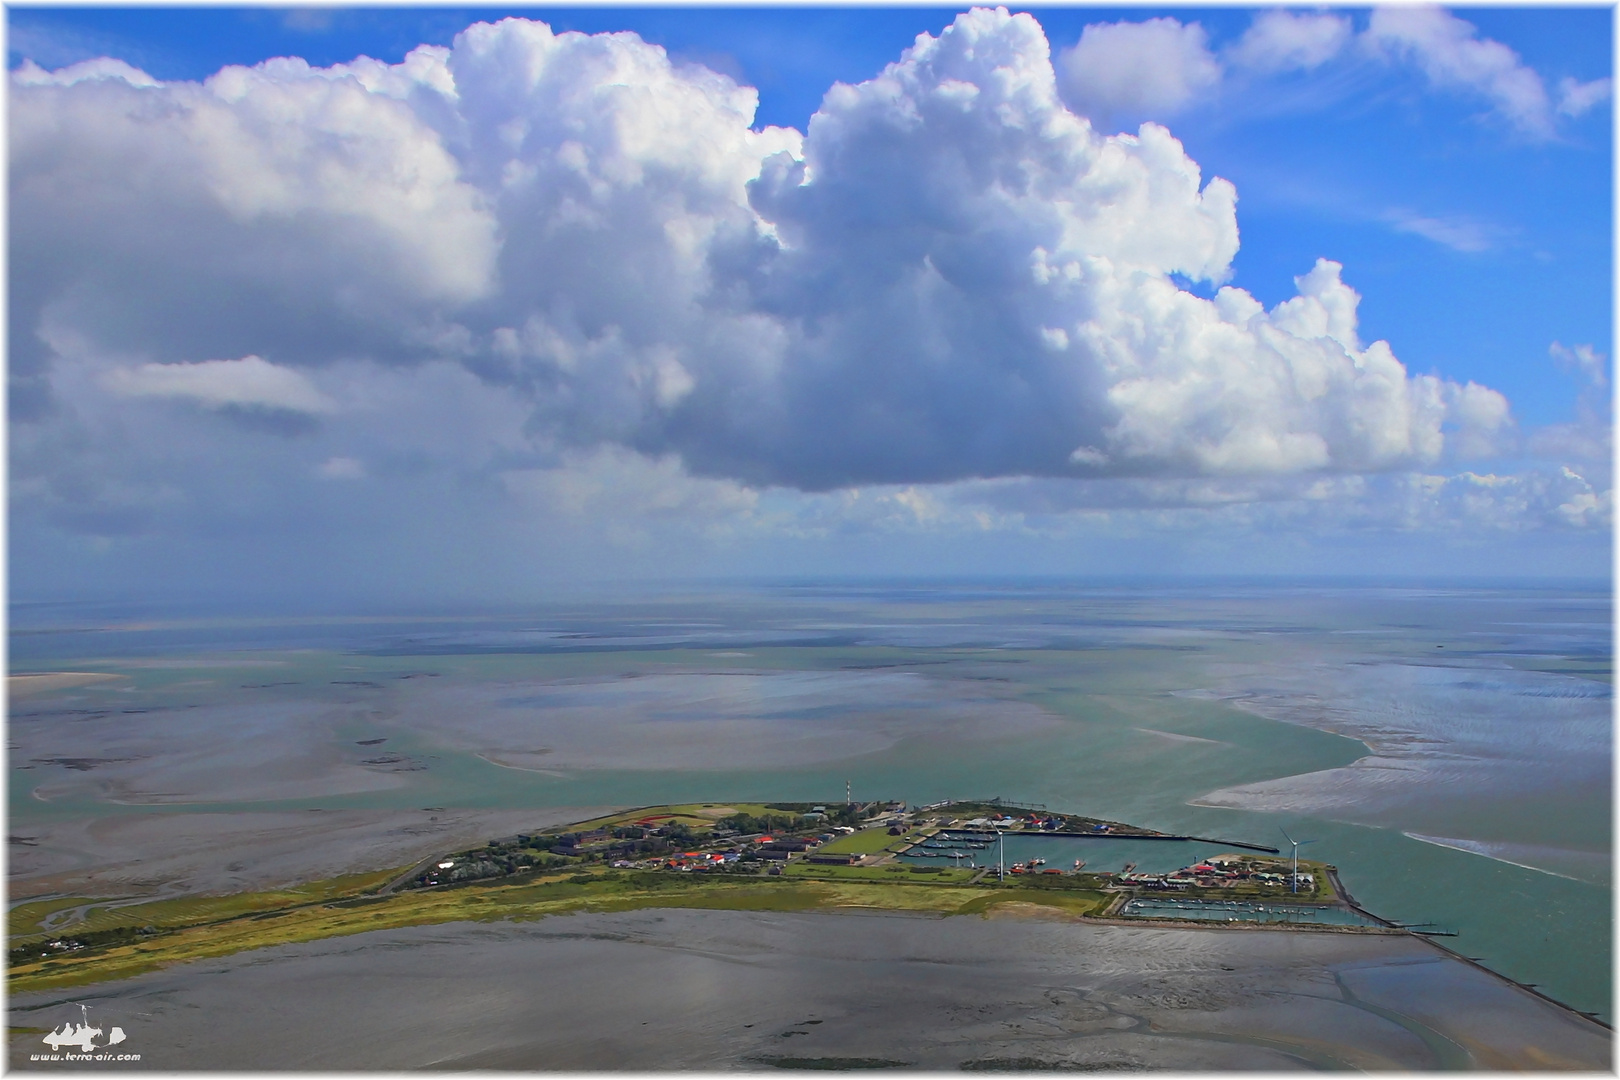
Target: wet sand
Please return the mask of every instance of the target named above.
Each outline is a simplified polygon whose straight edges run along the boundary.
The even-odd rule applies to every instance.
[[[11,759],[18,773],[27,773],[34,799],[48,803],[74,800],[135,805],[187,805],[318,798],[405,788],[412,762],[391,759],[340,734],[357,712],[351,703],[311,701],[236,702],[200,706],[190,700],[171,703],[140,696],[121,701],[83,696],[31,701],[29,708],[14,709],[8,719]]]
[[[519,810],[481,809],[359,810],[136,814],[14,826],[8,845],[9,896],[13,901],[31,896],[223,893],[273,888],[347,874],[405,866],[429,856],[498,836],[585,820],[620,808],[616,807],[557,807]]]
[[[554,679],[415,678],[351,664],[341,680],[320,678],[289,664],[278,679],[256,682],[205,679],[141,688],[122,676],[51,674],[12,676],[40,687],[8,716],[12,773],[38,803],[66,806],[199,806],[373,795],[402,806],[417,801],[412,794],[446,773],[448,759],[473,755],[498,766],[550,775],[598,770],[742,770],[812,766],[882,754],[904,743],[953,746],[968,755],[993,742],[1053,735],[1063,727],[1059,718],[1001,686],[888,671],[622,671],[603,677]]]
[[[7,676],[7,695],[13,699],[25,698],[36,694],[119,680],[126,677],[116,674],[89,672],[41,672]]]
[[[1373,659],[1347,665],[1340,656],[1295,643],[1277,661],[1243,670],[1236,664],[1214,665],[1211,690],[1185,692],[1185,696],[1219,700],[1255,715],[1355,738],[1373,753],[1341,767],[1229,786],[1200,795],[1192,805],[1274,813],[1297,813],[1403,831],[1406,836],[1574,879],[1607,885],[1611,848],[1607,823],[1612,787],[1612,689],[1599,679],[1508,667],[1500,658],[1452,658],[1425,663]]]
[[[1411,1069],[1611,1070],[1611,1033],[1404,936],[1120,927],[1032,920],[671,910],[557,916],[534,922],[421,927],[262,950],[95,987],[11,997],[11,1025],[49,1028],[78,1013],[67,1001],[88,1003],[93,1021],[122,1027],[142,1069],[369,1069],[640,1070],[882,1066],[935,1070],[1028,1068],[1220,1070]],[[39,1036],[17,1034],[10,1042],[12,1068],[62,1067],[28,1061]]]
[[[704,769],[723,761],[729,769],[777,768],[843,760],[881,753],[909,740],[944,742],[971,751],[975,745],[999,739],[1050,735],[1062,728],[1059,719],[1035,705],[1014,700],[1006,690],[966,681],[925,677],[913,672],[803,671],[797,670],[647,672],[603,678],[422,685],[399,697],[390,723],[501,765],[542,772],[584,769]]]

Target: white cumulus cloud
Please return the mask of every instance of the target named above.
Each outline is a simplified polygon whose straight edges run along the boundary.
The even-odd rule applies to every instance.
[[[1322,13],[1300,14],[1281,9],[1273,9],[1258,15],[1239,41],[1226,52],[1226,59],[1233,65],[1265,73],[1315,69],[1338,55],[1352,38],[1351,20],[1344,16]]]
[[[46,71],[30,60],[26,60],[11,74],[15,84],[30,86],[54,85],[65,86],[89,80],[117,79],[136,87],[155,87],[161,85],[157,79],[121,60],[108,57],[99,57],[73,64],[54,71]]]
[[[1165,119],[1220,83],[1222,67],[1208,46],[1207,34],[1199,23],[1184,24],[1173,18],[1163,17],[1137,22],[1098,23],[1085,26],[1079,43],[1062,53],[1060,63],[1066,100],[1080,113],[1099,122],[1111,122],[1114,118]]]
[[[498,225],[484,193],[462,179],[463,167],[428,121],[445,50],[419,50],[396,69],[395,82],[415,87],[416,106],[342,67],[320,71],[286,58],[252,68],[228,67],[202,83],[66,76],[108,66],[92,60],[49,78],[13,73],[9,115],[12,215],[8,241],[14,273],[9,326],[13,405],[23,415],[47,407],[40,385],[52,359],[51,338],[72,334],[170,363],[222,356],[297,354],[316,364],[346,356],[427,357],[442,349],[444,311],[482,296],[494,280]]]
[[[1107,136],[1064,102],[1083,83],[1114,108],[1171,107],[1219,80],[1202,28],[1168,19],[1091,28],[1057,74],[1043,30],[1031,15],[975,8],[862,83],[832,86],[805,131],[754,126],[756,92],[628,35],[562,34],[523,18],[471,26],[449,47],[420,47],[395,66],[365,59],[321,69],[287,57],[190,83],[56,73],[14,74],[10,97],[13,402],[32,450],[13,459],[20,491],[48,491],[62,506],[99,497],[74,478],[112,461],[134,489],[144,467],[207,503],[251,472],[268,501],[311,486],[330,498],[428,475],[452,478],[482,498],[596,513],[620,490],[635,515],[717,513],[756,523],[753,495],[772,486],[816,493],[883,485],[884,512],[940,520],[926,485],[1000,478],[1113,478],[1168,483],[1418,469],[1490,449],[1510,426],[1506,401],[1490,389],[1409,373],[1388,343],[1360,341],[1356,295],[1338,262],[1302,266],[1295,296],[1269,308],[1231,284],[1205,299],[1177,282],[1227,283],[1239,242],[1236,189],[1204,172],[1163,125]],[[140,413],[137,398],[187,399],[213,410],[269,409],[323,418],[309,445],[198,450],[222,425],[198,415],[165,426]],[[1271,60],[1306,66],[1338,32],[1311,15],[1267,31]],[[314,484],[365,475],[365,485]]]

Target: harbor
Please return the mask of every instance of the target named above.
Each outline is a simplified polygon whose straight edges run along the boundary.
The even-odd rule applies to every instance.
[[[944,830],[898,852],[899,860],[927,865],[957,865],[983,867],[1026,865],[1040,861],[1042,868],[1070,869],[1080,862],[1089,873],[1168,873],[1197,863],[1202,859],[1237,848],[1236,844],[1221,844],[1175,837],[1149,838],[1138,836],[1087,836],[1046,832],[1012,831],[996,836]]]
[[[1382,927],[1382,923],[1346,907],[1334,905],[1309,905],[1266,902],[1197,899],[1135,897],[1128,900],[1117,913],[1121,917],[1223,923],[1246,923],[1359,927]]]

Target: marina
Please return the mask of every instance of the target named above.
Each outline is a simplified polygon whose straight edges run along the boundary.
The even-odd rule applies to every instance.
[[[1125,917],[1192,920],[1201,922],[1303,924],[1332,926],[1373,927],[1381,924],[1344,907],[1289,904],[1274,902],[1261,902],[1159,898],[1133,898],[1124,905],[1119,914]]]
[[[1064,836],[1035,832],[1007,832],[998,846],[996,837],[946,831],[899,853],[899,861],[927,865],[955,864],[994,868],[1003,857],[1007,866],[1041,864],[1057,867],[1085,868],[1092,873],[1120,873],[1165,874],[1219,854],[1239,849],[1237,844],[1220,844],[1176,838],[1146,838],[1139,836]]]

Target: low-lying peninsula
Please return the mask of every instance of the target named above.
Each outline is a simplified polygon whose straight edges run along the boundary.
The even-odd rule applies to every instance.
[[[559,828],[492,839],[479,847],[436,854],[412,867],[342,877],[279,890],[169,899],[57,897],[20,904],[10,911],[9,988],[18,992],[123,978],[171,963],[384,928],[468,920],[522,919],[569,912],[671,907],[791,911],[854,909],[977,914],[1000,908],[1076,916],[1379,930],[1378,921],[1359,915],[1339,889],[1335,868],[1305,859],[1297,863],[1257,845],[1174,837],[1118,822],[1053,813],[988,801],[916,808],[888,802],[834,805],[717,803],[638,808]],[[1039,856],[1008,862],[1009,843],[1079,839],[1093,856],[1062,867]],[[1153,843],[1171,862],[1192,861],[1165,872],[1146,873],[1130,862],[1104,870],[1110,848]],[[1225,852],[1192,856],[1215,845]]]
[[[437,854],[414,865],[269,891],[170,898],[41,897],[10,910],[10,1064],[21,1069],[70,1066],[75,1059],[40,1045],[85,1038],[98,1053],[113,1029],[137,1068],[590,1068],[1337,1069],[1606,1068],[1610,1031],[1357,908],[1331,866],[1251,844],[1187,837],[992,801],[935,805],[742,803],[646,807]],[[92,1000],[102,1027],[72,1025]]]

